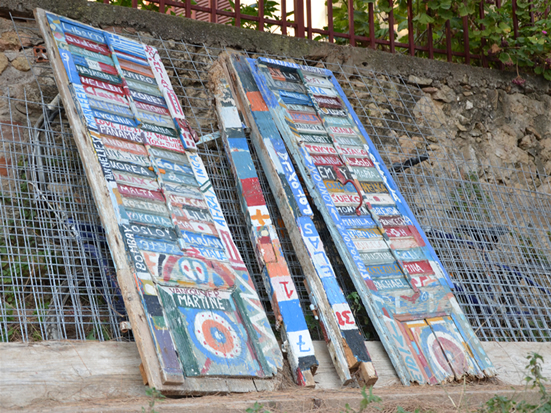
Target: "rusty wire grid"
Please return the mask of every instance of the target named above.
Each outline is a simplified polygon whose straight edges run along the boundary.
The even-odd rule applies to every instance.
[[[452,147],[446,145],[448,135],[435,107],[419,88],[405,83],[401,77],[350,66],[294,60],[298,63],[325,67],[334,72],[371,138],[379,150],[403,194],[452,278],[459,303],[481,340],[516,341],[549,341],[551,324],[551,201],[551,195],[537,192],[536,186],[548,176],[543,172],[470,163]],[[7,116],[0,120],[2,156],[9,165],[2,176],[0,262],[2,269],[0,289],[0,341],[63,339],[131,339],[131,335],[120,333],[119,325],[126,317],[117,287],[112,263],[89,187],[60,102],[50,66],[28,57],[35,80],[26,86],[35,92],[13,97],[8,93],[0,104]],[[121,34],[157,47],[188,119],[200,136],[216,133],[218,129],[215,112],[208,86],[208,69],[224,49],[126,33]],[[215,139],[198,146],[235,241],[252,276],[268,314],[272,313],[238,201],[239,195],[220,140]],[[314,339],[322,338],[310,310],[302,270],[289,240],[263,173],[259,168],[259,177],[272,215]],[[346,279],[344,265],[333,259],[342,286],[367,339],[374,339],[366,314]],[[39,37],[39,31],[30,19],[13,19],[14,28]]]

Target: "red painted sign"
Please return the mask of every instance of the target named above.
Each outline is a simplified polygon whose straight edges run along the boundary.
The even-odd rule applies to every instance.
[[[413,275],[414,274],[434,274],[434,270],[433,270],[429,261],[418,261],[414,262],[408,262],[404,263],[404,266],[409,273],[409,274]]]
[[[312,157],[313,163],[317,166],[340,166],[343,164],[341,160],[336,156],[320,156],[312,155]]]
[[[123,88],[112,84],[95,79],[90,78],[82,76],[80,77],[81,83],[85,86],[91,86],[97,88],[103,89],[113,93],[121,95],[125,95]]]
[[[336,149],[332,146],[315,145],[309,144],[305,144],[304,146],[309,153],[322,154],[327,154],[331,155],[333,154],[337,154],[337,153]]]
[[[412,237],[413,237],[413,235],[411,231],[408,227],[388,227],[384,226],[385,231],[388,235],[391,238]]]
[[[165,198],[160,191],[153,191],[141,188],[134,187],[126,185],[118,185],[119,192],[125,196],[135,197],[157,201],[165,202]]]
[[[108,102],[108,103],[117,104],[123,105],[128,107],[129,103],[125,97],[121,95],[111,92],[107,90],[97,88],[90,86],[83,86],[84,89],[87,95],[96,99]]]
[[[367,157],[369,156],[368,152],[363,149],[359,148],[340,147],[340,149],[345,155],[352,156],[363,156]]]
[[[136,101],[135,104],[137,108],[138,109],[154,113],[160,115],[166,116],[170,116],[169,112],[166,108],[153,105],[142,102]]]
[[[110,51],[106,45],[97,43],[83,38],[71,35],[72,34],[65,33],[65,38],[67,43],[95,52],[100,53],[107,56],[111,55]]]
[[[347,157],[347,160],[350,166],[365,167],[374,167],[373,163],[370,159],[366,158],[359,158]]]
[[[181,153],[185,153],[185,150],[180,140],[176,138],[173,138],[163,135],[152,132],[144,132],[146,142],[150,145],[165,149],[176,151]]]
[[[338,109],[342,108],[342,105],[339,99],[335,97],[330,97],[318,95],[314,95],[315,100],[321,108],[327,108]]]

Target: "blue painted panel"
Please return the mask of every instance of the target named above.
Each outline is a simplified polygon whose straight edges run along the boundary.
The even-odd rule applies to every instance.
[[[89,27],[78,25],[73,22],[69,22],[64,19],[60,19],[62,28],[64,32],[68,32],[77,36],[85,38],[101,44],[105,44],[105,39],[102,31],[92,29]]]
[[[174,242],[169,242],[158,240],[154,240],[149,238],[135,237],[136,242],[139,249],[141,250],[174,255],[184,255],[178,244]]]
[[[257,174],[251,157],[250,152],[238,151],[233,151],[231,155],[234,160],[235,168],[240,179],[256,178]]]
[[[126,126],[134,127],[138,126],[137,122],[133,119],[132,119],[106,112],[97,110],[93,110],[93,113],[95,117],[101,119],[116,123],[122,124]]]
[[[124,106],[112,104],[104,101],[101,101],[88,97],[88,101],[90,106],[95,109],[99,109],[101,111],[108,112],[120,116],[133,118],[134,116],[131,110]]]
[[[219,238],[213,236],[200,234],[195,233],[187,231],[181,231],[182,237],[184,241],[188,244],[199,247],[221,249],[219,250],[224,250],[224,246],[222,242]]]

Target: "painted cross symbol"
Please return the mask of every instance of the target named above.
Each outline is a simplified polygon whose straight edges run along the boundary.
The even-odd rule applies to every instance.
[[[254,220],[259,221],[257,222],[261,225],[263,225],[265,224],[265,220],[269,219],[271,217],[268,215],[263,215],[261,211],[262,210],[257,209],[255,215],[253,215],[250,217]]]
[[[299,335],[299,340],[297,344],[299,347],[299,351],[302,352],[306,352],[310,351],[310,348],[306,349],[303,349],[302,346],[307,343],[302,341],[302,335]]]

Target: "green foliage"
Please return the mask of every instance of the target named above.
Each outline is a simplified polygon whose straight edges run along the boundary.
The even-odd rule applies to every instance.
[[[540,393],[540,399],[538,404],[532,404],[524,400],[517,401],[515,397],[510,398],[496,395],[488,401],[479,411],[486,413],[506,413],[510,412],[529,413],[551,413],[551,396],[544,384],[549,380],[542,375],[542,369],[543,357],[537,353],[532,352],[527,355],[528,364],[526,365],[527,375],[525,378],[526,384],[526,388],[535,389]]]
[[[268,19],[279,20],[280,16],[278,5],[279,5],[279,1],[268,0],[264,2],[264,17]],[[256,3],[250,5],[240,4],[240,14],[245,15],[259,17],[259,5]],[[247,28],[255,30],[259,30],[259,22],[248,20],[242,18],[240,22],[240,27]],[[264,23],[264,30],[267,31],[274,32],[279,29],[279,26],[274,24]],[[231,7],[227,11],[233,12],[235,9],[235,5],[234,1],[230,0],[229,1]],[[293,11],[286,13],[287,21],[292,22],[287,18],[293,15]],[[235,25],[235,17],[230,22],[231,25]]]
[[[483,2],[484,17],[480,17],[480,0],[413,0],[413,33],[408,33],[407,4],[407,0],[395,0],[392,7],[395,23],[394,34],[397,42],[408,44],[410,34],[413,35],[415,44],[427,45],[428,41],[428,25],[432,24],[432,35],[435,49],[446,49],[446,22],[449,21],[452,52],[465,52],[464,31],[464,17],[468,28],[469,48],[472,54],[482,54],[492,61],[489,66],[497,66],[500,60],[504,65],[531,71],[544,76],[547,80],[551,80],[551,44],[548,32],[551,33],[551,14],[545,17],[545,0],[517,1],[518,35],[515,39],[513,27],[512,0],[503,0],[500,9],[491,1]],[[374,24],[375,38],[389,38],[388,16],[391,9],[388,0],[332,0],[334,31],[348,34],[349,28],[348,1],[354,1],[354,27],[356,35],[369,37],[368,4],[374,2]],[[346,44],[348,39],[337,38],[335,43]],[[513,82],[521,85],[525,82],[520,76]],[[417,51],[416,55],[425,57],[428,53]],[[453,61],[464,61],[459,57],[453,57]],[[436,55],[436,58],[445,59],[445,55]],[[387,45],[378,45],[382,49],[386,49]],[[482,64],[478,59],[472,64]],[[328,36],[318,36],[318,40]]]
[[[157,401],[161,401],[166,398],[164,397],[166,396],[162,395],[160,391],[159,391],[155,388],[150,388],[146,390],[146,394],[150,399],[148,403],[148,407],[147,411],[146,408],[142,406],[142,413],[160,413],[154,409],[154,407]]]
[[[257,402],[255,402],[254,406],[246,409],[246,413],[271,413],[270,411],[263,409],[263,405]]]
[[[366,390],[366,386],[364,386],[361,391],[362,397],[363,397],[357,410],[351,408],[348,402],[345,406],[345,410],[346,409],[345,413],[360,413],[365,411],[369,405],[374,404],[379,404],[382,402],[382,398],[373,394],[372,390],[374,389],[371,385],[369,388],[369,395]],[[380,406],[371,406],[378,410],[382,410]]]
[[[154,11],[159,11],[159,7],[157,4],[148,2],[147,0],[138,0],[137,4],[137,8],[140,9]],[[132,0],[110,0],[108,4],[119,6],[128,7],[132,7]],[[100,3],[104,3],[104,1],[102,0],[96,0],[96,2]]]

